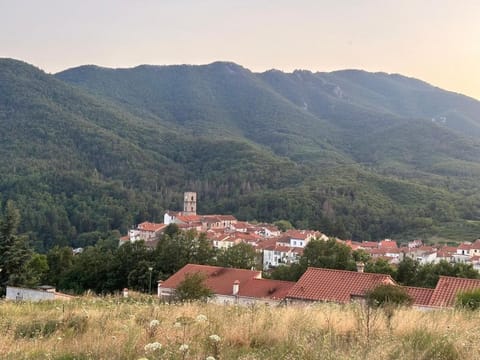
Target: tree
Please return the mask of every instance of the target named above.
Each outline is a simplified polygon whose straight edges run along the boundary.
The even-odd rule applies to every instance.
[[[41,285],[43,281],[44,281],[49,269],[47,258],[47,256],[42,254],[34,253],[26,264],[25,267],[25,280],[22,284],[28,287],[35,287]]]
[[[8,201],[3,215],[0,221],[0,294],[4,294],[7,285],[23,285],[26,280],[25,267],[32,255],[32,251],[27,245],[25,236],[16,235],[17,228],[20,218],[19,213],[11,201]]]
[[[391,275],[394,279],[395,277],[395,269],[391,266],[387,260],[383,259],[379,259],[375,260],[372,260],[366,263],[365,266],[365,272],[370,273],[386,274]]]
[[[396,277],[396,281],[401,284],[407,286],[411,286],[416,285],[416,281],[418,269],[420,265],[417,261],[410,258],[406,256],[399,264],[397,270]]]
[[[144,241],[137,241],[124,244],[114,251],[114,252],[111,276],[114,283],[114,287],[117,291],[126,287],[141,291],[146,291],[149,287],[149,267],[156,268],[154,261],[154,253],[146,247]],[[152,272],[152,281],[156,279],[158,271]]]
[[[273,225],[277,226],[280,231],[284,232],[288,230],[293,228],[293,225],[287,220],[279,220],[273,223],[275,224]]]
[[[219,266],[235,268],[244,269],[251,269],[256,267],[257,260],[257,255],[255,249],[251,245],[244,243],[240,243],[222,251],[218,255],[218,264]]]
[[[187,301],[200,300],[204,301],[213,296],[213,292],[204,284],[206,277],[203,273],[193,273],[191,274],[186,274],[184,280],[180,282],[175,291],[175,297],[177,300],[182,302]]]
[[[160,272],[166,276],[170,276],[188,263],[203,264],[211,264],[214,262],[215,252],[211,245],[208,241],[205,234],[199,234],[194,230],[180,231],[176,225],[164,233],[160,238],[154,253],[155,266]]]
[[[58,288],[63,288],[64,284],[63,279],[65,275],[71,268],[73,264],[74,256],[71,248],[67,247],[60,247],[56,246],[50,250],[47,254],[47,261],[49,269],[45,280],[47,284],[55,286]]]
[[[372,290],[366,293],[366,300],[369,305],[373,307],[384,307],[388,305],[400,306],[401,305],[411,305],[413,300],[410,296],[405,289],[397,285],[382,284],[376,287]]]
[[[404,288],[397,285],[383,284],[366,293],[366,306],[373,309],[381,309],[386,318],[388,330],[392,328],[392,319],[395,313],[395,310],[400,306],[404,305],[408,306],[412,304],[413,300]]]
[[[305,247],[304,252],[300,260],[305,269],[308,267],[315,267],[335,269],[352,270],[356,270],[356,265],[350,248],[343,244],[339,243],[334,239],[330,239],[326,241],[316,239],[310,241]]]
[[[72,290],[77,293],[82,293],[87,290],[91,290],[97,293],[109,293],[118,290],[115,279],[112,275],[114,260],[114,254],[110,251],[106,251],[96,246],[86,248],[83,253],[74,257],[73,264],[69,271],[65,274],[63,287]]]
[[[456,307],[462,308],[470,310],[478,310],[480,307],[480,289],[472,289],[474,290],[470,290],[458,293],[456,299]]]
[[[271,278],[277,280],[292,281],[296,282],[304,274],[305,270],[300,264],[296,263],[292,263],[291,265],[281,265],[275,268],[271,273]]]

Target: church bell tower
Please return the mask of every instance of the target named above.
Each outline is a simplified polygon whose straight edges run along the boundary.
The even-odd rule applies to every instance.
[[[196,211],[197,193],[195,192],[185,192],[184,195],[184,203],[183,214],[186,215],[196,215]]]

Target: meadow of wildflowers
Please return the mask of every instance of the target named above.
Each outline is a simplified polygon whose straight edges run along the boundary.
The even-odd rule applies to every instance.
[[[110,359],[154,360],[159,359],[245,359],[425,359],[447,360],[454,359],[480,359],[480,333],[477,329],[480,322],[480,313],[454,310],[422,311],[411,309],[398,309],[389,323],[381,311],[367,318],[359,305],[319,304],[301,307],[270,307],[262,305],[243,307],[196,303],[179,305],[163,304],[150,297],[135,294],[127,299],[116,297],[83,297],[68,303],[49,302],[37,303],[0,302],[0,359],[67,360]]]

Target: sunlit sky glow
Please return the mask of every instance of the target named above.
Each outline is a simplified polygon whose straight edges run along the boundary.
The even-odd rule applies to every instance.
[[[94,64],[110,67],[129,67],[141,64],[204,64],[219,60],[232,61],[256,72],[274,68],[285,71],[304,69],[315,71],[328,71],[350,68],[397,73],[422,79],[434,85],[480,99],[480,0],[310,0],[237,0],[83,0],[79,1],[59,0],[0,0],[0,57],[10,57],[26,61],[52,73],[83,64]]]

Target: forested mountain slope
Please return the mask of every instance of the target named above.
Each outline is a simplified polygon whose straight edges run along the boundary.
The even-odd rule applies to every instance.
[[[357,239],[399,238],[440,236],[449,239],[477,237],[480,217],[477,180],[480,173],[479,141],[460,132],[465,125],[450,126],[430,120],[431,112],[420,113],[421,104],[392,104],[400,89],[405,93],[428,90],[446,97],[441,106],[460,103],[457,113],[473,129],[478,123],[475,113],[479,102],[431,87],[419,81],[383,74],[367,74],[385,86],[367,84],[349,73],[314,74],[307,72],[284,73],[273,71],[257,75],[233,63],[215,63],[204,66],[145,66],[118,70],[87,66],[49,75],[30,65],[15,60],[1,59],[0,64],[0,196],[3,205],[8,198],[15,201],[22,214],[21,230],[29,233],[32,242],[40,251],[56,244],[88,245],[116,230],[123,233],[132,225],[144,220],[161,221],[164,209],[179,209],[182,191],[191,190],[199,192],[199,211],[232,213],[244,220],[274,221],[285,217],[298,226],[318,228],[328,234]],[[462,102],[473,103],[463,112]]]

